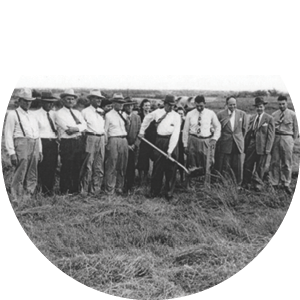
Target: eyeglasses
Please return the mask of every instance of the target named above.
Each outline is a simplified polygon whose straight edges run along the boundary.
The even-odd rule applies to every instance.
[[[201,131],[201,116],[199,116],[198,120],[198,124],[197,135],[200,135]]]

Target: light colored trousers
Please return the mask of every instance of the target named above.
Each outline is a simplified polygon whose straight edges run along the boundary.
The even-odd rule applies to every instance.
[[[37,184],[37,169],[39,157],[39,140],[23,137],[21,138],[16,138],[14,141],[16,155],[18,159],[18,163],[16,167],[12,178],[11,189],[11,193],[14,201],[21,202],[24,193],[33,194],[36,188]]]
[[[128,158],[128,143],[126,138],[116,137],[109,137],[108,142],[106,146],[105,159],[105,191],[110,194],[114,193],[115,189],[121,191],[124,187],[124,182],[126,173]]]
[[[105,139],[104,135],[100,137],[98,136],[93,136],[87,135],[84,145],[85,152],[84,155],[84,159],[80,174],[80,179],[81,191],[93,193],[99,191],[101,187],[104,175],[104,166],[105,144]]]
[[[293,150],[294,146],[294,140],[292,136],[282,136],[276,135],[271,154],[272,156],[270,164],[270,173],[269,171],[270,179],[270,183],[273,185],[279,185],[281,181],[284,186],[289,186],[291,182]]]

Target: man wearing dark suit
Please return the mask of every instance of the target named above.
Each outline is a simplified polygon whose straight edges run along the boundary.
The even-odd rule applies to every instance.
[[[237,108],[237,100],[233,97],[228,97],[226,100],[227,108],[217,114],[217,116],[221,124],[222,129],[220,138],[217,143],[216,168],[221,174],[228,173],[231,168],[235,176],[236,182],[239,186],[242,182],[242,153],[244,153],[244,139],[246,134],[247,128],[247,118],[246,113],[238,109]]]
[[[250,183],[253,183],[254,188],[256,191],[260,191],[263,185],[263,178],[266,171],[266,165],[268,156],[271,152],[274,141],[275,135],[275,123],[273,117],[265,113],[265,106],[267,103],[260,97],[256,97],[254,106],[256,107],[257,114],[251,117],[249,122],[248,131],[245,138],[245,161],[244,166],[243,187],[249,188]]]
[[[135,168],[137,159],[138,149],[140,142],[138,136],[141,126],[141,120],[139,115],[133,113],[134,103],[129,96],[125,98],[126,103],[125,103],[123,108],[124,112],[123,111],[123,116],[126,121],[126,125],[125,125],[127,133],[128,151],[128,158],[126,174],[125,178],[124,193],[131,192],[134,183],[135,173]]]

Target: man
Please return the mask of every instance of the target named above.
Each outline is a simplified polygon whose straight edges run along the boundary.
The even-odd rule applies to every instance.
[[[255,191],[260,192],[263,186],[263,179],[266,172],[267,159],[269,154],[271,153],[275,135],[275,125],[273,117],[265,113],[265,107],[267,103],[263,99],[262,97],[256,97],[255,100],[255,105],[257,114],[251,117],[249,122],[248,131],[245,138],[245,157],[243,177],[243,182],[242,186],[249,190],[251,182],[253,184]]]
[[[58,127],[61,140],[60,145],[61,168],[60,177],[60,192],[63,194],[73,194],[79,192],[79,182],[80,170],[82,165],[83,151],[83,145],[82,134],[87,128],[85,120],[79,111],[72,108],[76,105],[77,94],[76,96],[73,89],[67,89],[60,95],[63,106],[57,113],[56,123]]]
[[[105,155],[105,190],[107,194],[112,195],[115,191],[119,194],[123,194],[124,183],[127,165],[128,157],[128,147],[126,126],[127,122],[124,118],[121,113],[125,101],[122,94],[114,94],[112,99],[113,105],[113,109],[106,114],[105,119],[105,132],[107,140]]]
[[[55,103],[58,99],[53,96],[51,92],[42,92],[41,97],[41,103],[42,107],[36,111],[34,113],[37,119],[39,128],[40,136],[42,144],[43,152],[43,161],[39,163],[38,168],[38,172],[39,184],[42,192],[45,196],[49,196],[53,195],[53,190],[55,183],[55,174],[58,161],[58,134],[56,124],[56,113],[52,109]]]
[[[181,123],[180,116],[173,109],[176,103],[174,95],[167,95],[164,102],[164,108],[159,108],[145,116],[145,117],[141,126],[139,137],[144,138],[145,131],[153,120],[156,120],[157,134],[155,144],[159,149],[166,153],[168,157],[166,157],[157,151],[154,151],[154,162],[151,183],[150,197],[155,197],[159,195],[161,191],[164,174],[165,176],[165,196],[167,200],[172,199],[175,187],[176,171],[176,164],[168,159],[172,157],[176,160],[178,159],[178,143],[180,132],[180,127]]]
[[[125,193],[131,192],[134,183],[135,173],[135,169],[140,141],[138,137],[141,125],[141,120],[139,115],[133,113],[133,110],[135,102],[132,101],[130,97],[126,97],[123,109],[124,110],[123,115],[124,119],[127,121],[126,128],[127,134],[128,150],[128,158],[124,189]]]
[[[196,108],[187,114],[183,131],[183,141],[184,151],[187,155],[187,165],[189,169],[200,169],[202,174],[209,174],[213,163],[213,156],[216,143],[220,136],[221,126],[216,114],[211,110],[205,108],[206,104],[205,97],[200,95],[195,97],[195,104]],[[189,178],[186,179],[187,186],[189,186],[190,182]]]
[[[274,188],[278,188],[280,183],[282,183],[287,194],[291,195],[292,191],[290,187],[292,171],[292,165],[293,149],[295,141],[299,134],[297,120],[295,112],[289,109],[288,110],[287,96],[279,96],[278,99],[279,110],[273,113],[275,124],[275,139],[272,150],[271,154],[270,173],[270,181]]]
[[[42,148],[41,141],[39,137],[39,130],[38,123],[33,113],[29,109],[34,99],[32,96],[32,91],[27,88],[21,90],[18,96],[19,107],[15,110],[9,111],[7,117],[5,127],[5,144],[12,164],[15,168],[11,184],[12,204],[17,207],[21,202],[34,194],[37,184],[37,171],[38,161],[42,161]]]
[[[111,111],[113,107],[112,106],[112,102],[108,99],[103,99],[101,104],[101,108],[102,108],[104,112],[104,116],[110,111]]]
[[[182,137],[185,121],[185,111],[183,107],[179,106],[177,110],[177,113],[180,115],[181,119],[181,128],[178,145],[179,152],[178,161],[180,163],[183,165],[185,165],[184,152],[184,148],[183,144]],[[184,181],[184,170],[181,168],[179,168],[179,170],[181,182],[182,184]]]
[[[237,185],[241,185],[242,181],[242,155],[244,152],[244,139],[246,134],[247,128],[247,118],[246,113],[238,109],[237,108],[237,102],[235,98],[231,96],[226,99],[227,109],[224,110],[218,113],[217,116],[221,124],[221,136],[217,144],[217,156],[216,154],[217,165],[216,169],[222,174],[226,173],[230,173],[230,169],[233,171]]]
[[[103,97],[100,90],[92,90],[87,97],[89,100],[91,105],[88,107],[82,110],[83,117],[87,124],[87,129],[85,133],[84,148],[85,151],[84,156],[84,161],[81,170],[81,191],[82,195],[94,194],[100,191],[103,179],[104,173],[105,138],[104,133],[105,132],[104,127],[104,111],[100,108]]]

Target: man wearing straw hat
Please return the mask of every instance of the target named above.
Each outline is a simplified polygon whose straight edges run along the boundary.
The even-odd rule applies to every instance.
[[[83,153],[83,143],[82,134],[87,128],[86,123],[81,113],[73,108],[76,104],[78,96],[75,94],[73,89],[67,89],[60,95],[63,106],[57,113],[56,124],[57,124],[60,138],[60,154],[61,160],[60,183],[60,192],[63,194],[73,194],[79,192],[79,180],[82,163]]]
[[[38,122],[40,135],[43,151],[43,161],[39,163],[38,168],[38,178],[40,188],[42,193],[46,196],[50,196],[53,194],[53,190],[55,183],[55,174],[58,161],[58,134],[56,124],[56,113],[52,109],[55,103],[58,99],[50,92],[41,92],[41,103],[42,107],[34,112]]]
[[[178,143],[180,132],[181,122],[180,115],[173,110],[176,103],[174,95],[166,95],[164,102],[164,108],[158,109],[146,115],[142,123],[139,136],[143,138],[146,130],[152,121],[156,120],[156,127],[157,135],[155,143],[155,146],[167,154],[167,158],[161,153],[157,151],[154,151],[154,162],[151,183],[150,197],[154,197],[159,196],[162,188],[164,174],[165,176],[165,198],[168,200],[172,199],[175,187],[176,171],[177,169],[176,164],[168,159],[172,157],[176,160],[178,159]]]
[[[128,158],[127,169],[126,173],[125,180],[124,192],[129,193],[131,192],[133,187],[135,176],[135,169],[140,141],[138,137],[141,125],[141,120],[139,115],[133,113],[133,110],[135,102],[131,100],[130,96],[125,98],[125,99],[123,117],[127,120],[126,128],[127,134],[128,150],[129,148],[128,154]]]
[[[118,195],[123,193],[124,184],[126,172],[128,157],[128,143],[126,138],[127,134],[126,128],[127,122],[123,116],[121,112],[124,104],[126,102],[121,94],[114,94],[112,99],[113,105],[113,109],[106,114],[105,119],[105,132],[107,140],[105,156],[105,177],[104,175],[105,192],[110,195],[117,191]]]
[[[261,191],[263,184],[263,179],[266,172],[267,166],[267,159],[271,152],[275,136],[275,123],[273,117],[265,113],[265,107],[267,103],[263,99],[262,97],[256,97],[254,107],[255,105],[257,114],[251,117],[249,123],[248,130],[245,139],[245,157],[243,177],[243,182],[242,187],[249,189],[251,184],[257,192]]]
[[[103,97],[100,90],[92,90],[87,97],[91,104],[81,112],[87,124],[87,129],[85,133],[84,146],[85,151],[83,164],[81,170],[81,195],[94,194],[100,191],[103,179],[104,173],[105,138],[104,133],[105,133],[104,124],[105,124],[104,117],[104,111],[100,108]]]
[[[15,168],[11,184],[12,203],[16,206],[29,197],[34,194],[37,184],[37,172],[38,160],[42,161],[42,148],[41,141],[39,137],[39,130],[38,123],[33,113],[29,109],[32,103],[35,98],[33,98],[31,89],[26,88],[21,90],[18,96],[19,107],[15,110],[9,112],[7,116],[5,128],[5,144],[12,164]]]

